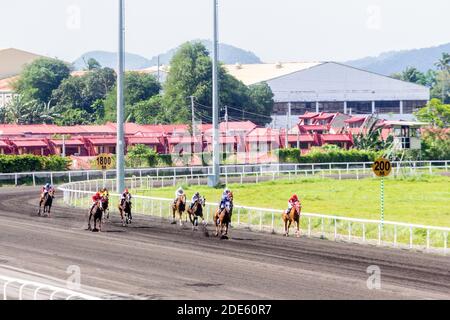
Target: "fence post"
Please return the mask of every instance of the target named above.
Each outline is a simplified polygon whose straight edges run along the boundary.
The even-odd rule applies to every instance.
[[[237,224],[240,225],[240,217],[241,209],[239,206],[238,211],[238,219]]]
[[[334,238],[335,242],[337,238],[337,220],[338,219],[334,218]]]
[[[378,224],[378,246],[381,246],[381,224]]]
[[[321,221],[321,225],[322,239],[324,236],[324,219],[322,216]]]
[[[428,227],[427,232],[427,250],[429,250],[430,246],[430,230]]]
[[[352,230],[351,221],[349,221],[348,224],[349,240],[350,242],[352,237],[351,234]]]
[[[448,234],[446,231],[444,234],[444,254],[448,253],[447,252],[447,242]]]
[[[413,237],[412,232],[412,228],[411,225],[409,229],[410,233],[410,249],[412,249],[413,245]]]
[[[398,246],[397,245],[397,225],[394,225],[394,247]]]
[[[271,221],[272,229],[272,233],[275,233],[274,224],[274,217],[275,213],[273,211],[272,213],[272,223]]]
[[[260,211],[260,231],[262,231],[262,211]]]
[[[308,217],[308,237],[311,237],[311,217]]]
[[[363,225],[363,241],[365,244],[366,240],[366,232],[365,223],[363,223],[362,227]]]

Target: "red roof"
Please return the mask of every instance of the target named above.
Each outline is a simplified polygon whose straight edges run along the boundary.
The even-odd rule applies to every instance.
[[[189,136],[173,136],[168,138],[168,143],[173,145],[174,144],[185,144],[200,143],[201,141],[197,138],[194,139],[193,137]]]
[[[83,144],[85,143],[78,139],[67,139],[69,140],[65,140],[64,143],[67,146],[74,146],[85,145]],[[62,146],[63,144],[63,140],[50,140],[51,143],[57,146]]]
[[[300,125],[300,129],[301,128],[307,131],[324,131],[328,130],[328,126],[326,125]]]
[[[9,146],[5,141],[1,141],[0,139],[0,147],[4,148],[5,147],[9,147]]]
[[[288,135],[288,143],[297,142],[297,140],[298,138],[299,142],[305,142],[310,143],[314,142],[314,137],[311,135],[309,135],[301,134],[297,137],[297,135]]]
[[[219,139],[219,143],[222,144],[232,144],[236,143],[236,137],[234,136],[220,136]],[[210,136],[205,136],[205,138],[208,144],[211,144],[212,142],[212,137]]]
[[[117,143],[117,139],[115,138],[104,137],[102,138],[88,138],[88,141],[94,145],[116,145]]]
[[[337,114],[334,113],[323,113],[318,116],[314,118],[316,119],[314,120],[326,120],[332,118]]]
[[[348,135],[342,134],[324,134],[320,136],[324,142],[350,142],[352,141],[350,137]]]
[[[129,144],[160,144],[160,140],[156,137],[128,137],[127,139]]]
[[[311,119],[316,117],[319,116],[319,113],[306,112],[306,113],[300,116],[299,115],[299,119]]]
[[[17,147],[47,147],[47,145],[44,141],[40,140],[12,140],[11,143]]]
[[[354,123],[361,122],[365,121],[367,117],[353,117],[344,121],[346,122],[344,123]]]

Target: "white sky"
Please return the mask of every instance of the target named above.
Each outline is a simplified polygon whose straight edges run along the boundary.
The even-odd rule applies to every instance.
[[[385,51],[426,47],[450,42],[450,0],[225,0],[219,0],[220,26],[220,41],[253,51],[265,62],[327,60],[343,61],[381,53]],[[72,61],[86,51],[97,50],[116,51],[117,0],[0,0],[1,15],[0,20],[0,48],[13,47]],[[211,38],[212,12],[212,0],[126,0],[126,50],[150,58],[190,39]]]

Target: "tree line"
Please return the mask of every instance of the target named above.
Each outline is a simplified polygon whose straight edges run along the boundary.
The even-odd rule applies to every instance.
[[[72,67],[59,59],[41,58],[27,65],[13,86],[17,94],[4,108],[0,109],[0,122],[18,124],[50,124],[67,125],[100,124],[116,120],[117,87],[116,82],[116,72],[110,68],[103,67],[94,59],[88,59],[84,72],[72,74]],[[210,123],[212,115],[212,63],[209,53],[203,44],[195,42],[188,42],[181,46],[171,61],[170,70],[166,81],[162,86],[152,74],[136,71],[125,72],[124,87],[125,109],[126,121],[141,124],[189,123],[191,119],[191,96],[193,96],[197,106],[196,117]],[[247,86],[226,72],[221,64],[218,69],[220,85],[220,104],[230,106],[229,119],[251,120],[260,125],[271,122],[270,116],[273,106],[273,94],[269,86],[265,83],[251,86]]]

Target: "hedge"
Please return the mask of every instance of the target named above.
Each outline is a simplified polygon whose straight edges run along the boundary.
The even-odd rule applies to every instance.
[[[277,150],[277,154],[281,163],[321,163],[344,162],[373,162],[377,157],[381,156],[383,152],[378,152],[372,151],[351,149],[351,150],[338,149],[330,150],[324,150],[320,148],[313,148],[307,155],[301,155],[300,150],[298,149],[281,149]]]
[[[58,156],[46,156],[24,155],[0,155],[0,173],[30,172],[43,171],[63,171],[68,170],[71,163],[70,158],[65,158]]]

